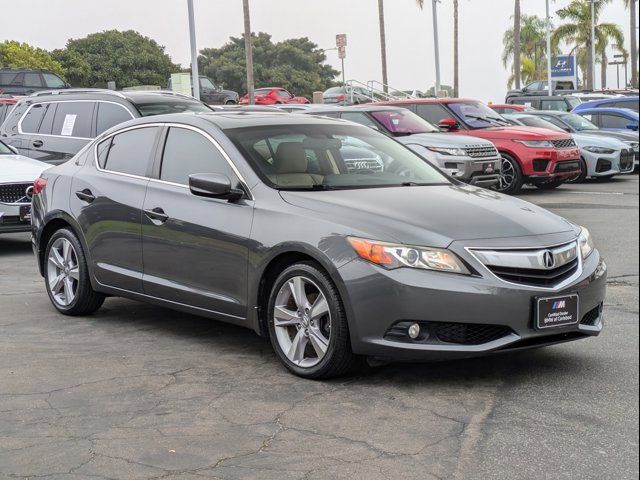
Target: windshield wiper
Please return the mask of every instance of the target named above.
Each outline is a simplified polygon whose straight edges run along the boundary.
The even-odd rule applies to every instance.
[[[488,119],[495,120],[493,121],[501,122],[505,125],[507,125],[511,126],[511,124],[507,121],[503,119],[495,117],[485,117]]]

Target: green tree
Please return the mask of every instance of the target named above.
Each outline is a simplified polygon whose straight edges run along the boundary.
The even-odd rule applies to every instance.
[[[534,63],[534,72],[532,80],[540,79],[546,71],[546,31],[545,20],[535,15],[529,15],[521,14],[520,43],[521,58],[524,57],[530,60]],[[515,82],[515,61],[514,63],[515,41],[514,28],[509,28],[503,35],[503,50],[501,59],[505,68],[511,62],[513,62],[511,69]],[[520,71],[523,78],[525,68],[521,65]],[[557,48],[551,53],[556,54]],[[529,82],[523,81],[525,84]],[[528,74],[525,75],[530,78]]]
[[[578,52],[578,62],[585,78],[586,89],[593,89],[593,78],[591,52],[591,2],[581,0],[573,0],[570,4],[556,12],[559,18],[568,22],[557,28],[552,35],[552,43],[555,47],[561,42],[573,45]],[[624,34],[618,25],[611,23],[597,23],[604,6],[609,0],[595,0],[594,7],[596,24],[595,28],[596,50],[604,51],[609,43],[609,39],[613,39],[616,44],[622,47],[624,40]]]
[[[536,73],[535,64],[534,60],[524,56],[521,56],[520,63],[521,68],[520,71],[520,75],[522,82],[526,85],[530,83],[536,79]],[[508,88],[512,88],[515,82],[516,78],[515,74],[513,71],[508,80]]]
[[[53,55],[69,70],[69,82],[76,86],[89,87],[106,87],[108,81],[115,81],[118,88],[142,85],[153,85],[164,86],[172,72],[179,71],[180,67],[174,64],[164,50],[163,46],[158,45],[155,41],[132,30],[126,31],[111,30],[92,34],[80,39],[70,39],[67,43],[65,49],[53,51]]]
[[[42,49],[34,47],[26,43],[20,43],[16,41],[5,41],[0,44],[0,67],[13,68],[46,69],[64,77],[65,70],[59,62],[53,59],[49,53]]]
[[[636,8],[637,0],[624,0],[625,7],[629,9],[630,15],[630,28],[631,36],[630,40],[631,70],[631,86],[634,88],[638,88],[638,53],[636,36],[637,24],[637,13]]]
[[[310,97],[314,91],[322,91],[335,84],[334,79],[340,73],[325,63],[326,57],[323,51],[307,38],[296,38],[273,43],[268,33],[252,34],[253,62],[256,87],[281,86],[298,95]],[[199,70],[219,84],[242,93],[247,92],[246,75],[245,42],[243,37],[231,37],[228,43],[219,48],[206,48],[201,50],[199,58]]]

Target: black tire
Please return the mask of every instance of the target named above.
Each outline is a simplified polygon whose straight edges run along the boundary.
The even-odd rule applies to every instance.
[[[564,180],[563,181],[556,181],[539,184],[535,184],[535,185],[538,189],[545,190],[551,190],[555,189],[566,182]]]
[[[581,172],[578,176],[566,182],[569,183],[582,183],[586,180],[588,173],[588,168],[586,163],[584,159],[581,158],[580,162]]]
[[[505,153],[501,153],[503,161],[501,171],[501,175],[498,183],[494,188],[499,192],[512,195],[520,192],[524,182],[522,171],[519,163],[515,158]],[[507,178],[506,173],[510,171],[511,175]],[[502,172],[505,172],[504,177]]]
[[[231,100],[227,100],[225,103],[225,105],[235,105],[236,103],[235,101]]]
[[[341,376],[351,371],[362,363],[362,359],[352,352],[346,314],[341,298],[338,291],[327,273],[322,270],[319,265],[313,262],[301,262],[292,265],[287,268],[278,276],[273,285],[270,294],[267,309],[269,334],[272,345],[277,355],[286,368],[296,375],[310,379],[326,379]],[[328,346],[323,358],[316,365],[309,367],[302,367],[292,362],[283,351],[277,340],[274,321],[274,309],[278,293],[284,284],[291,279],[298,276],[310,278],[319,288],[326,298],[331,316],[330,336]]]
[[[52,304],[61,313],[72,316],[92,314],[100,308],[105,300],[105,296],[93,290],[91,284],[85,255],[80,241],[72,230],[65,228],[55,232],[49,240],[45,253],[44,262],[44,274],[46,289]],[[55,298],[48,281],[50,265],[49,259],[52,247],[56,241],[62,238],[70,242],[73,247],[77,261],[78,275],[76,291],[76,295],[72,302],[67,305],[60,304]]]

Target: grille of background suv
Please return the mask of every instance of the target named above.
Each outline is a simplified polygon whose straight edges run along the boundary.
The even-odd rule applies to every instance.
[[[12,204],[17,203],[26,204],[30,203],[30,199],[27,198],[26,191],[33,183],[17,183],[15,184],[0,184],[0,203],[8,203]]]

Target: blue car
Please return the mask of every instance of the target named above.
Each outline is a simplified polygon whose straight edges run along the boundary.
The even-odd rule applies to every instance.
[[[596,125],[601,129],[608,130],[638,131],[639,117],[638,112],[625,108],[581,108],[584,104],[575,108],[572,112],[580,115],[586,118]]]
[[[639,109],[639,97],[637,96],[620,97],[616,97],[594,100],[585,102],[575,107],[573,111],[576,113],[584,109],[599,108],[615,108],[630,109],[638,113]]]

